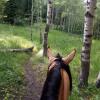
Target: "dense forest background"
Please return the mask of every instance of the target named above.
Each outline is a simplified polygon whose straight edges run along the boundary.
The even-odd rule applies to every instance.
[[[81,34],[83,33],[84,21],[84,14],[85,8],[83,0],[55,0],[53,1],[52,18],[52,25],[53,25],[55,29],[71,33],[76,34]],[[31,12],[32,0],[0,0],[0,22],[3,23],[8,23],[12,24],[21,25],[30,24],[31,18]],[[46,22],[46,13],[47,9],[46,0],[33,0],[33,10],[34,8],[33,15],[34,23]],[[100,19],[99,15],[100,13],[100,0],[98,0],[97,5],[97,7],[94,25],[94,38],[95,38],[99,39],[100,37]]]

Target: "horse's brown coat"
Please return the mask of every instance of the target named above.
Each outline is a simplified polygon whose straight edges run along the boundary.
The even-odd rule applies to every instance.
[[[61,79],[62,77],[61,84],[59,94],[59,100],[68,100],[68,98],[70,94],[70,82],[69,77],[67,73],[64,69],[61,69]]]
[[[58,95],[58,100],[68,100],[71,90],[70,92],[70,81],[68,73],[65,71],[67,70],[61,69],[61,83],[59,91],[59,95],[58,93],[59,97]],[[47,53],[49,60],[50,64],[49,68],[49,72],[52,68],[54,68],[56,64],[55,60],[58,59],[54,57],[50,49],[51,48],[48,48],[48,52]],[[66,57],[61,59],[65,62],[64,63],[68,65],[73,59],[76,53],[76,49],[75,49]]]
[[[59,99],[57,100],[68,100],[68,98],[70,94],[70,82],[69,77],[67,73],[64,69],[61,69],[61,80],[62,78],[61,83],[59,93]],[[50,67],[49,68],[49,72],[54,66],[55,68],[56,63],[54,61]]]

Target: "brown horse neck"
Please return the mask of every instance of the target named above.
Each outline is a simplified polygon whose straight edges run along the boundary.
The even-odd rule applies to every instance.
[[[59,93],[59,99],[57,100],[68,100],[70,93],[70,82],[69,77],[67,73],[64,69],[61,69],[61,80],[62,78],[61,83]]]

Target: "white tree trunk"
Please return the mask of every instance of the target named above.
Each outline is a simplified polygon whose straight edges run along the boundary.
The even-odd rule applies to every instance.
[[[100,88],[100,72],[99,72],[96,82],[96,87],[99,88]]]
[[[32,4],[31,11],[31,42],[32,40],[32,32],[33,20],[33,12],[34,14],[33,7],[33,0],[32,0]]]
[[[41,29],[42,25],[42,2],[44,1],[40,0],[39,3],[39,21],[40,25],[39,23],[40,35],[40,44],[44,43],[43,42],[43,39],[42,28]]]
[[[79,87],[84,87],[88,85],[88,80],[90,65],[90,58],[91,46],[92,42],[93,28],[93,19],[95,14],[96,4],[96,0],[85,0],[86,2],[86,10],[85,15],[84,30],[83,45],[82,49],[81,58],[81,68],[79,80]]]
[[[52,0],[48,0],[47,9],[47,23],[46,24],[50,25],[51,23],[52,11]]]
[[[51,22],[52,10],[52,0],[48,0],[47,7],[47,18],[45,30],[44,34],[43,43],[43,56],[47,56],[47,52],[48,40],[48,34]]]

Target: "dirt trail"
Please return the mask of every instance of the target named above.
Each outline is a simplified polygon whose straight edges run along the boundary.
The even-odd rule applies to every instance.
[[[41,91],[42,87],[42,83],[44,82],[40,82],[41,80],[38,81],[38,79],[37,81],[38,77],[42,76],[37,72],[40,66],[39,65],[35,65],[34,69],[32,68],[33,66],[31,59],[30,57],[30,59],[26,61],[24,66],[25,70],[25,74],[26,88],[26,92],[24,97],[23,100],[40,100]]]

